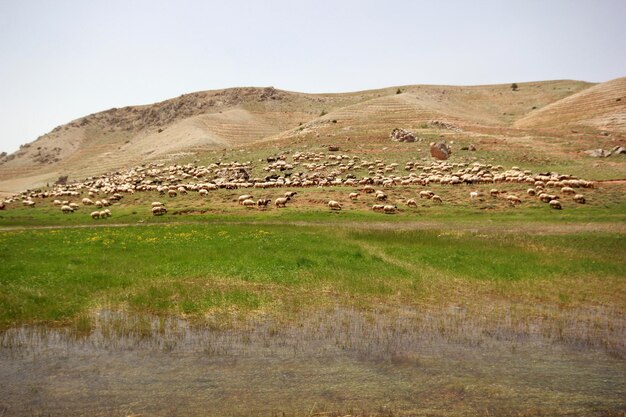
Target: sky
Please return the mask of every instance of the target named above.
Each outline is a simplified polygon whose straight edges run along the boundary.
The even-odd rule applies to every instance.
[[[626,76],[626,0],[455,0],[412,1],[324,0],[219,0],[89,0],[0,0],[0,151],[12,152],[58,126],[85,115],[115,107],[152,103],[195,91],[241,86],[273,86],[280,89],[304,92],[342,92],[411,84],[475,85],[558,79],[572,79],[599,82]]]

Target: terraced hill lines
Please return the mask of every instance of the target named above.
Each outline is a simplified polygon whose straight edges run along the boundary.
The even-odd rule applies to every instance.
[[[515,126],[525,128],[552,128],[557,127],[566,128],[570,126],[584,126],[596,129],[626,132],[626,76],[617,79],[596,85],[551,104],[516,121]]]
[[[0,182],[25,177],[46,181],[61,174],[72,177],[94,175],[152,160],[166,160],[174,162],[180,157],[188,158],[189,152],[203,153],[235,147],[256,145],[257,151],[265,147],[279,148],[280,144],[309,142],[307,146],[322,144],[321,137],[335,137],[339,140],[373,139],[372,144],[387,140],[390,130],[397,127],[415,129],[432,120],[442,121],[462,128],[463,132],[454,131],[454,136],[462,135],[474,141],[477,134],[503,138],[531,135],[526,129],[541,129],[538,135],[570,133],[570,126],[584,126],[600,135],[600,130],[626,131],[626,77],[597,85],[580,81],[563,80],[520,83],[515,91],[508,84],[473,86],[414,85],[336,94],[308,94],[275,89],[247,87],[195,92],[153,104],[115,108],[83,117],[58,127],[11,155],[0,158]],[[530,142],[541,142],[540,137],[533,137]],[[580,144],[571,148],[580,151]],[[583,146],[601,146],[595,143]],[[564,146],[561,141],[554,146]]]

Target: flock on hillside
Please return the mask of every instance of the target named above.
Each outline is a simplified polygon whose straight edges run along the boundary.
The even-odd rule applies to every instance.
[[[262,176],[252,178],[250,174],[256,166],[251,162],[218,162],[205,166],[191,164],[166,166],[162,163],[150,163],[122,171],[112,172],[69,184],[58,184],[46,189],[24,191],[0,202],[0,210],[16,204],[35,208],[37,200],[54,199],[53,203],[64,213],[73,213],[81,206],[93,206],[99,210],[90,213],[92,219],[102,219],[111,216],[109,206],[130,193],[155,192],[173,199],[181,194],[195,193],[200,197],[206,197],[212,192],[220,189],[237,190],[321,187],[352,187],[356,189],[345,194],[347,200],[358,200],[362,192],[373,197],[372,211],[390,214],[398,212],[398,206],[388,203],[386,191],[395,187],[419,187],[419,199],[426,199],[438,204],[445,204],[444,198],[425,188],[432,184],[455,186],[485,184],[528,184],[525,198],[536,198],[555,209],[562,209],[560,196],[572,196],[572,201],[581,204],[586,202],[585,195],[576,192],[577,189],[593,187],[593,183],[573,176],[554,173],[534,173],[515,167],[507,169],[500,165],[442,161],[432,162],[408,161],[402,169],[398,163],[387,163],[380,159],[370,160],[339,153],[309,152],[297,152],[290,156],[282,155],[260,160]],[[272,201],[267,198],[254,199],[251,193],[240,195],[237,202],[245,208],[267,208]],[[512,205],[522,204],[522,196],[509,193],[502,189],[492,188],[489,193],[490,198],[503,198]],[[290,190],[274,200],[275,208],[285,208],[297,193]],[[152,215],[166,215],[165,203],[153,202],[150,208]],[[469,201],[485,197],[480,190],[472,190],[467,193]],[[343,205],[340,201],[330,200],[326,203],[330,210],[341,210]],[[406,207],[417,207],[417,201],[413,198],[405,200]],[[368,173],[359,177],[357,173]]]

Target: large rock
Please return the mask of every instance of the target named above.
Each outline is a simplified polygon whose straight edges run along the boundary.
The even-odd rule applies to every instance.
[[[395,141],[406,142],[415,142],[416,138],[415,134],[411,132],[404,129],[398,128],[394,128],[396,129],[393,129],[390,135],[391,139]]]
[[[443,142],[439,142],[431,145],[430,151],[432,156],[439,160],[447,160],[452,152],[450,148],[444,143]]]

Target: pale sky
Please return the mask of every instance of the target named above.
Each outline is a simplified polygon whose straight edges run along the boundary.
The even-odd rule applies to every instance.
[[[471,85],[557,79],[572,79],[601,82],[626,75],[626,0],[495,0],[369,1],[227,0],[216,1],[102,0],[0,0],[0,151],[11,151],[60,125],[90,113],[128,105],[147,104],[195,91],[241,86],[268,86],[300,92],[341,92],[410,84],[440,84]]]

